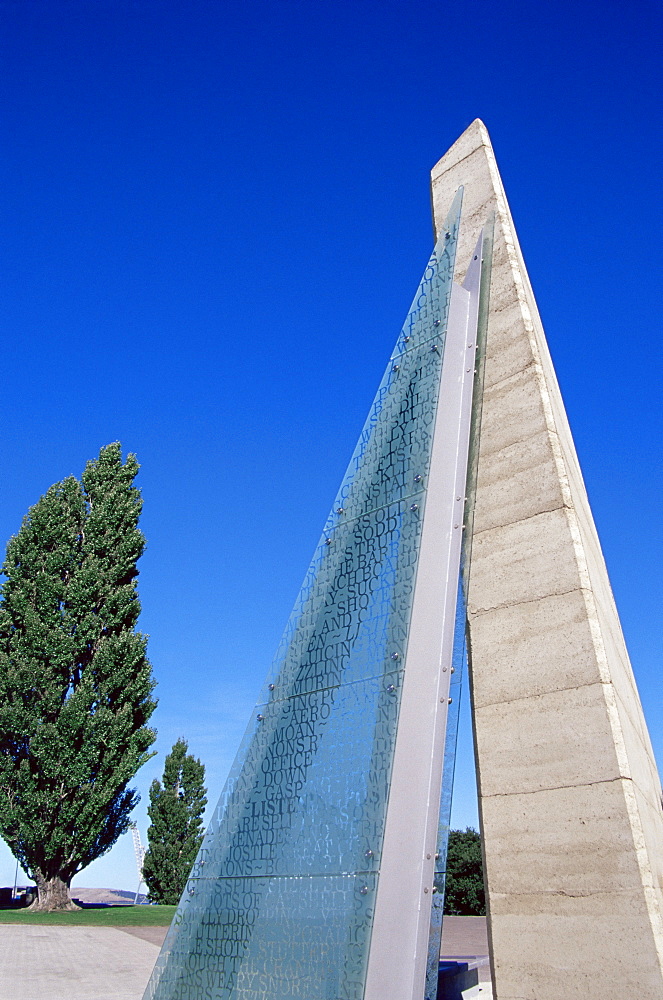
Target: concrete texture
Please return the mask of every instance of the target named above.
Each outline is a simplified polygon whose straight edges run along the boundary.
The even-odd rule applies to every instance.
[[[114,928],[80,927],[0,924],[0,1000],[141,1000],[159,950],[159,945]]]
[[[660,781],[553,366],[486,129],[476,120],[432,170],[432,196],[436,228],[441,225],[458,186],[465,188],[456,280],[461,280],[479,232],[491,210],[497,213],[473,537],[469,600],[474,725],[490,919],[489,928],[496,1000],[571,1000],[577,998],[659,1000],[663,993],[663,818]]]

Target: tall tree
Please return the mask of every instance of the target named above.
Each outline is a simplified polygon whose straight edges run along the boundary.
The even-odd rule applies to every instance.
[[[451,830],[449,834],[446,869],[444,913],[452,915],[485,915],[485,896],[481,838],[479,833],[469,826],[465,831]]]
[[[127,785],[147,758],[156,734],[146,725],[157,703],[150,697],[154,686],[146,653],[146,637],[134,631],[140,610],[136,582],[136,563],[144,548],[144,538],[137,526],[142,504],[140,493],[133,483],[139,467],[133,454],[123,463],[119,442],[103,448],[96,460],[88,462],[80,482],[72,476],[52,486],[26,516],[19,532],[9,541],[2,571],[7,577],[0,596],[0,832],[23,867],[38,885],[38,909],[73,908],[68,889],[74,875],[109,850],[126,827],[139,796]]]
[[[200,761],[187,753],[188,743],[179,738],[166,758],[162,785],[156,778],[151,785],[148,812],[151,822],[147,835],[148,846],[143,867],[143,875],[151,900],[156,903],[174,904],[178,902],[203,839],[202,817],[206,803],[205,768]]]

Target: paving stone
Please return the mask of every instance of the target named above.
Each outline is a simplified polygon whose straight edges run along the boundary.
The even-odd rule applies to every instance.
[[[115,928],[77,927],[32,925],[2,925],[0,929],[0,1000],[141,1000],[159,950],[158,944]]]

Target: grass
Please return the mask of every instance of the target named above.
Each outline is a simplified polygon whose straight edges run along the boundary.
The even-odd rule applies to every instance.
[[[33,913],[26,909],[8,910],[0,910],[0,923],[87,926],[107,927],[130,926],[169,926],[176,909],[175,905],[120,905],[106,907],[82,909],[78,911],[54,913]]]

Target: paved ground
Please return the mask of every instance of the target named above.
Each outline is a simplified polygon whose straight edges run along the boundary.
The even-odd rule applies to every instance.
[[[159,951],[159,944],[115,928],[18,925],[0,925],[0,1000],[140,1000]],[[161,931],[161,928],[133,928],[142,931]]]
[[[492,989],[488,953],[487,925],[485,917],[467,917],[445,916],[443,923],[443,933],[441,953],[442,958],[468,961],[471,967],[476,966],[478,971],[479,989],[475,996],[482,1000],[492,1000]]]
[[[0,924],[0,1000],[142,1000],[143,992],[167,929],[155,927],[99,928]],[[492,995],[487,957],[486,920],[479,917],[446,917],[444,924],[442,957],[467,960],[478,965],[480,985],[478,996],[481,1000],[490,1000]]]

